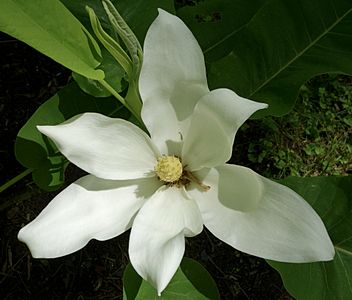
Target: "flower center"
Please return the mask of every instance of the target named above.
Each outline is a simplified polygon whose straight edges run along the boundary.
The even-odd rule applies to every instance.
[[[172,183],[177,181],[181,178],[183,171],[182,163],[181,162],[179,158],[175,156],[162,156],[158,158],[158,160],[157,164],[155,168],[156,173],[160,180],[164,181],[165,182]]]

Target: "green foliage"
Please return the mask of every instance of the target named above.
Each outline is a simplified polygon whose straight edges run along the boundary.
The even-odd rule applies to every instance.
[[[254,0],[250,1],[238,0],[206,0],[204,1],[193,1],[186,6],[177,11],[177,15],[184,20],[187,25],[195,36],[203,51],[207,62],[211,63],[228,55],[232,50],[236,35],[242,28],[246,26],[260,9],[266,0]],[[221,72],[226,73],[227,68]]]
[[[242,132],[262,132],[262,137],[250,143],[248,157],[251,162],[261,164],[266,167],[262,172],[265,176],[281,178],[289,175],[298,176],[339,175],[346,174],[352,170],[352,127],[349,121],[352,114],[352,82],[350,77],[344,76],[319,76],[302,87],[298,102],[293,111],[284,117],[268,117],[256,122],[251,128],[243,127]]]
[[[116,0],[112,1],[121,15],[137,37],[141,44],[143,44],[146,33],[150,25],[154,20],[158,14],[157,9],[161,8],[171,13],[175,13],[174,5],[172,0],[149,0],[147,6],[144,0],[136,0],[132,1],[128,0]]]
[[[269,109],[258,112],[255,116],[273,115],[280,116],[291,110],[297,97],[299,88],[309,79],[318,74],[333,72],[337,73],[352,74],[352,37],[351,33],[352,11],[352,2],[348,0],[259,0],[251,1],[237,0],[233,1],[207,0],[195,6],[182,8],[178,11],[178,15],[183,18],[195,34],[200,43],[208,61],[208,76],[211,87],[229,87],[242,96],[269,104]]]
[[[172,0],[149,0],[147,6],[143,0],[113,0],[111,1],[142,44],[146,33],[150,25],[157,15],[157,8],[161,8],[173,14],[175,10]],[[101,3],[101,1],[91,0],[78,1],[66,0],[60,0],[85,26],[90,28],[90,24],[88,14],[86,13],[85,6],[87,5],[93,9],[104,27],[110,35],[112,33],[112,29]]]
[[[125,73],[123,69],[105,49],[102,49],[102,55],[103,59],[100,68],[104,71],[105,75],[105,80],[115,91],[119,93],[123,91],[127,86],[127,82],[125,79]],[[112,96],[110,92],[102,86],[100,82],[95,80],[89,79],[76,73],[73,73],[73,77],[76,82],[83,91],[95,97],[105,97]]]
[[[127,118],[129,115],[120,103],[118,105],[116,99],[111,97],[99,100],[84,93],[73,83],[63,89],[43,104],[37,110],[20,130],[16,139],[15,150],[17,160],[23,165],[28,168],[33,169],[33,180],[37,185],[46,190],[54,190],[60,187],[64,181],[64,171],[68,164],[67,160],[57,149],[56,145],[37,130],[36,126],[41,125],[55,125],[61,123],[73,116],[88,111],[93,112],[97,112],[113,116],[121,116]]]
[[[334,261],[299,264],[282,263],[270,261],[269,264],[280,272],[286,288],[296,299],[305,300],[338,299],[352,299],[352,235],[351,231],[352,225],[352,176],[346,177],[289,178],[280,182],[293,189],[305,198],[314,208],[323,220],[335,247],[335,256]]]
[[[104,78],[104,73],[100,70],[96,70],[100,63],[100,50],[97,44],[90,34],[74,16],[58,0],[46,1],[33,0],[29,1],[25,0],[2,0],[0,4],[0,30],[24,42],[68,68],[88,78],[100,80]]]
[[[124,273],[123,279],[124,285],[124,291],[123,300],[142,300],[146,299],[151,300],[155,299],[176,300],[180,299],[185,300],[204,300],[209,299],[214,300],[221,299],[215,283],[211,276],[201,264],[189,258],[183,258],[180,267],[165,290],[164,290],[159,298],[156,291],[148,282],[145,281],[136,273],[131,264],[128,265]]]
[[[103,51],[103,60],[100,68],[106,73],[106,81],[115,92],[119,93],[126,88],[125,83],[129,82],[129,87],[125,99],[126,104],[136,117],[140,114],[141,105],[140,98],[136,90],[137,84],[135,81],[139,74],[140,66],[142,59],[141,49],[137,40],[133,41],[134,33],[139,41],[143,41],[148,28],[157,15],[157,8],[162,8],[170,12],[174,12],[173,0],[157,0],[149,1],[147,7],[141,0],[129,1],[112,1],[118,10],[115,14],[120,14],[125,21],[120,18],[115,24],[114,9],[105,1],[106,12],[104,9],[101,1],[88,0],[76,2],[67,0],[62,0],[66,6],[90,31],[94,31],[94,34],[99,41],[102,48],[104,48],[108,51]],[[112,94],[104,88],[100,82],[91,80],[78,75],[74,74],[74,78],[82,89],[91,95],[98,97],[105,97]],[[121,25],[126,22],[128,26]],[[125,53],[130,52],[130,57]],[[87,13],[86,5],[89,8]],[[130,32],[129,26],[133,32]]]

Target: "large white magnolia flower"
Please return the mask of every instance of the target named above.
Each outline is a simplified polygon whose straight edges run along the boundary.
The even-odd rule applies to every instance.
[[[144,60],[141,72],[139,86],[143,102],[142,117],[151,137],[134,125],[122,119],[115,119],[94,113],[85,113],[57,126],[39,126],[39,130],[54,141],[62,153],[73,163],[91,174],[79,179],[56,196],[35,220],[20,230],[19,239],[27,244],[34,257],[51,258],[69,254],[85,246],[90,239],[105,240],[113,238],[131,228],[129,254],[132,265],[139,274],[156,288],[159,294],[164,290],[179,266],[185,250],[185,237],[191,237],[200,233],[204,225],[218,238],[241,251],[264,258],[286,262],[306,262],[331,260],[334,255],[334,249],[323,223],[313,209],[297,194],[289,188],[262,177],[246,167],[226,164],[231,155],[235,133],[241,125],[251,114],[268,105],[241,98],[229,89],[208,90],[204,59],[200,48],[192,34],[180,19],[160,9],[159,15],[148,30],[144,46]]]

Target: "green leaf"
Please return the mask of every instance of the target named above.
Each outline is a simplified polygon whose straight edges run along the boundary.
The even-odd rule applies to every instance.
[[[225,56],[232,51],[234,40],[234,36],[249,23],[252,18],[267,0],[253,0],[249,1],[239,0],[206,0],[200,2],[195,6],[185,6],[177,11],[177,15],[184,20],[187,26],[191,29],[202,49],[207,62],[212,62]]]
[[[75,17],[92,33],[93,33],[90,20],[89,15],[86,9],[86,5],[87,6],[93,9],[99,19],[101,24],[106,31],[110,34],[112,31],[108,18],[106,15],[102,5],[102,1],[92,0],[77,1],[67,0],[60,0]]]
[[[125,72],[121,66],[115,60],[104,48],[102,54],[103,59],[100,68],[104,71],[105,75],[105,80],[115,91],[119,93],[123,91],[127,86],[127,81],[125,81]],[[95,97],[107,97],[112,95],[106,88],[102,86],[100,82],[92,79],[89,79],[76,73],[72,73],[73,77],[76,82],[83,91]]]
[[[60,187],[64,180],[64,172],[69,162],[62,156],[53,142],[39,132],[36,128],[37,125],[55,125],[61,123],[74,115],[88,111],[93,112],[97,112],[112,116],[118,116],[127,118],[129,115],[123,107],[114,97],[107,98],[101,101],[82,92],[75,83],[71,83],[43,104],[37,110],[20,130],[16,139],[15,148],[16,159],[23,165],[28,168],[33,169],[33,179],[36,184],[42,188],[48,190],[54,190]]]
[[[220,298],[219,292],[215,282],[211,276],[203,266],[195,260],[185,257],[182,261],[180,266],[181,270],[189,282],[204,296],[209,299],[215,300]]]
[[[68,68],[80,74],[92,79],[100,80],[104,78],[104,73],[100,70],[96,70],[100,63],[100,51],[98,45],[89,33],[83,26],[60,1],[56,0],[47,1],[37,0],[1,0],[0,5],[0,30],[24,42]]]
[[[151,300],[155,299],[176,300],[180,299],[185,300],[202,300],[209,299],[216,300],[220,298],[215,282],[205,268],[197,262],[188,258],[183,258],[180,267],[165,290],[162,293],[160,297],[157,296],[157,292],[149,283],[145,281],[136,273],[131,264],[127,266],[123,276],[124,290],[123,300],[142,300],[146,299]]]
[[[329,262],[322,262],[299,264],[292,264],[269,261],[270,265],[279,271],[287,290],[297,299],[303,300],[340,299],[352,299],[352,188],[352,176],[346,177],[326,177],[296,178],[292,177],[279,182],[288,186],[293,189],[305,198],[314,208],[323,220],[334,245],[336,254],[334,260]]]
[[[143,280],[136,272],[133,268],[131,264],[132,263],[129,263],[126,268],[123,275],[123,300],[135,300],[143,282]]]
[[[348,74],[352,74],[352,0],[260,0],[252,1],[240,0],[231,1],[207,0],[202,4],[188,10],[187,13],[180,10],[179,14],[190,25],[198,40],[200,40],[209,63],[208,70],[208,77],[211,88],[222,87],[229,87],[242,96],[269,104],[269,109],[259,111],[256,116],[263,116],[268,114],[280,116],[286,113],[292,108],[297,97],[300,86],[315,75],[331,72]],[[213,59],[223,57],[213,63]],[[212,42],[205,42],[206,39]]]

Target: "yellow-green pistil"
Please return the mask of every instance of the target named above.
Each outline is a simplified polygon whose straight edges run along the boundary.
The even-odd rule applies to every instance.
[[[209,190],[209,186],[205,185],[196,178],[190,171],[184,170],[181,160],[176,156],[168,156],[164,155],[158,158],[156,168],[155,166],[155,171],[159,179],[164,182],[171,185],[175,185],[179,187],[186,185],[191,182],[196,183],[201,189],[205,191]]]
[[[155,168],[156,173],[160,180],[161,180],[168,183],[172,183],[176,182],[181,178],[183,171],[182,163],[181,162],[179,158],[175,156],[162,156],[158,158],[158,160],[157,164]]]

